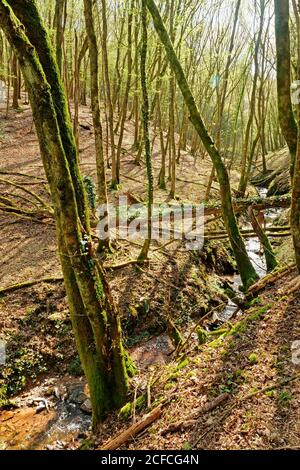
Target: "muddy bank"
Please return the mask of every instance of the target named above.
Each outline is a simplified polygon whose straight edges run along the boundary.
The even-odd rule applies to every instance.
[[[251,181],[254,185],[267,188],[267,196],[283,195],[289,193],[291,189],[290,172],[290,155],[288,149],[285,148],[274,153],[271,153],[266,156],[267,172],[264,174],[262,167],[262,163],[259,159],[252,176]]]

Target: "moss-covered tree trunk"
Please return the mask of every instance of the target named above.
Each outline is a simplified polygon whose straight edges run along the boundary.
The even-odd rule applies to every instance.
[[[299,272],[300,272],[300,134],[299,130],[300,122],[297,124],[293,110],[291,98],[291,57],[290,34],[289,21],[290,17],[288,0],[274,0],[275,6],[275,27],[276,39],[277,61],[277,79],[278,99],[279,119],[283,135],[288,145],[291,157],[291,176],[293,184],[291,212],[291,228],[294,244],[296,260]]]
[[[61,107],[57,107],[57,95],[54,99],[55,91],[46,79],[46,75],[41,64],[45,59],[30,42],[23,28],[6,0],[0,0],[0,25],[18,57],[30,99],[44,166],[52,197],[55,214],[58,244],[74,333],[81,360],[90,388],[93,411],[93,424],[95,429],[108,410],[121,406],[126,397],[128,384],[119,316],[115,306],[102,268],[94,255],[88,225],[88,216],[80,212],[70,169],[73,164],[73,173],[81,180],[76,161],[68,161],[64,142],[67,148],[70,142],[65,137],[64,131],[72,135],[70,122],[68,121],[63,129],[59,128],[58,115],[65,113]],[[40,45],[44,50],[53,65],[52,76],[57,87],[58,70],[55,63],[46,30],[42,26],[34,0],[24,0],[20,3],[16,0],[12,4],[18,4],[21,10],[16,9],[25,16],[29,15],[31,22],[26,25],[26,31],[32,35],[40,33],[42,40]],[[84,200],[79,205],[84,208]],[[59,93],[64,96],[62,87]],[[63,97],[61,104],[66,103]]]
[[[291,54],[290,35],[289,20],[290,16],[289,11],[289,0],[274,0],[275,8],[275,26],[276,44],[277,76],[278,111],[280,124],[283,135],[288,145],[291,157],[291,176],[293,179],[295,161],[297,149],[297,125],[294,114],[291,98]]]
[[[106,90],[106,98],[108,117],[109,133],[110,137],[111,153],[111,169],[112,171],[111,188],[116,189],[119,183],[119,170],[117,166],[115,146],[114,121],[114,114],[112,98],[111,93],[111,88],[109,72],[108,52],[107,47],[108,34],[107,17],[107,13],[106,0],[101,0],[102,10],[101,8],[102,18],[102,43],[103,65],[105,82]]]
[[[249,115],[246,127],[245,136],[242,155],[241,164],[241,175],[238,189],[238,193],[241,198],[245,197],[245,193],[247,188],[249,175],[247,170],[249,162],[251,163],[249,157],[249,149],[251,141],[251,132],[255,115],[256,103],[256,98],[257,86],[259,74],[259,53],[261,45],[264,24],[265,10],[265,1],[261,0],[260,5],[260,24],[259,29],[255,43],[254,54],[254,70],[252,82],[252,87],[250,103]]]
[[[55,15],[56,40],[56,58],[60,74],[61,74],[62,70],[62,66],[63,48],[62,50],[63,42],[63,15],[65,0],[56,0]]]
[[[233,208],[230,183],[228,173],[221,157],[204,124],[181,65],[178,59],[162,19],[154,1],[152,0],[145,0],[153,19],[155,28],[159,37],[165,48],[171,67],[175,74],[179,86],[190,114],[190,119],[197,133],[201,139],[215,167],[220,187],[220,193],[224,220],[228,234],[245,290],[247,289],[259,278],[248,256],[244,242],[239,230],[235,214]]]
[[[124,94],[124,98],[121,111],[120,128],[119,138],[118,142],[117,151],[116,163],[117,167],[117,173],[120,174],[121,157],[123,140],[128,108],[129,95],[131,87],[132,77],[132,30],[133,16],[135,4],[135,0],[131,0],[130,7],[129,5],[128,20],[127,43],[127,77],[125,90]]]
[[[151,242],[152,224],[152,215],[153,195],[154,185],[152,163],[151,147],[149,129],[149,103],[147,79],[146,67],[147,59],[148,42],[147,21],[147,9],[145,0],[142,0],[141,16],[142,22],[142,36],[141,59],[141,83],[143,102],[142,108],[143,130],[144,139],[145,157],[147,170],[148,186],[148,215],[147,236],[138,259],[142,261],[147,258]]]
[[[108,202],[106,180],[105,163],[104,159],[103,140],[103,135],[100,111],[99,94],[99,76],[98,53],[98,48],[95,30],[93,12],[93,4],[92,0],[84,0],[84,11],[89,48],[90,60],[91,88],[91,103],[95,138],[96,158],[97,179],[98,199],[98,204],[107,207]],[[99,240],[99,246],[100,250],[109,246],[109,236],[104,240]]]

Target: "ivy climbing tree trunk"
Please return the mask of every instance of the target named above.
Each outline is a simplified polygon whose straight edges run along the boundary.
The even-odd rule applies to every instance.
[[[181,65],[179,61],[154,0],[145,0],[148,8],[153,18],[154,26],[159,37],[164,46],[172,69],[175,74],[178,85],[181,91],[190,114],[190,119],[195,129],[202,141],[215,167],[220,187],[220,192],[224,221],[232,248],[242,280],[244,288],[247,289],[259,278],[249,258],[243,239],[241,235],[233,208],[230,183],[227,170],[220,155],[205,126],[188,83]]]
[[[89,229],[88,217],[84,200],[84,193],[76,194],[74,179],[78,178],[79,192],[83,187],[76,159],[67,160],[67,150],[71,146],[76,149],[71,127],[70,117],[60,128],[59,120],[64,115],[69,116],[63,108],[66,104],[66,98],[60,82],[58,70],[47,32],[42,23],[34,0],[17,0],[11,1],[14,11],[10,7],[6,0],[0,0],[0,25],[18,58],[29,95],[44,167],[50,190],[54,208],[58,245],[68,299],[73,330],[84,371],[89,385],[93,412],[93,426],[95,430],[107,412],[122,405],[126,397],[128,385],[126,367],[126,354],[123,348],[119,316],[111,295],[104,271],[94,254]],[[33,46],[27,35],[39,37],[38,47]],[[26,35],[19,20],[22,16],[25,21]],[[43,70],[43,62],[48,66],[47,70]]]

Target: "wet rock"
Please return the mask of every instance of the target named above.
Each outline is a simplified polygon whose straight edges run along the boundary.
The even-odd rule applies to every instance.
[[[54,393],[53,393],[55,397],[59,400],[65,401],[64,400],[68,397],[68,394],[67,387],[66,387],[62,385],[54,388]]]
[[[44,402],[40,402],[38,406],[36,408],[36,413],[39,413],[47,409],[45,404]]]
[[[77,385],[77,386],[69,390],[69,392],[68,401],[72,403],[82,405],[88,398],[88,397],[84,391],[84,385]]]
[[[86,414],[92,414],[92,407],[91,402],[89,398],[88,397],[80,407],[81,411]]]

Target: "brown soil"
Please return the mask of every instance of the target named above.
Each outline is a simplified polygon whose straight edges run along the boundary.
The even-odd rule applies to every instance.
[[[160,397],[173,396],[171,404],[165,407],[163,418],[135,440],[127,448],[169,449],[193,446],[202,448],[268,448],[299,445],[299,383],[295,382],[270,396],[263,394],[237,407],[196,444],[195,443],[237,398],[256,388],[262,388],[297,372],[290,359],[290,345],[293,340],[300,339],[299,322],[299,296],[287,299],[277,292],[283,282],[263,294],[261,301],[262,305],[272,304],[263,318],[249,323],[246,330],[228,338],[218,347],[203,346],[200,352],[192,342],[188,365],[181,369],[170,355],[172,347],[167,336],[154,337],[166,329],[165,316],[169,314],[183,333],[187,331],[191,321],[222,301],[221,278],[231,272],[223,242],[206,247],[200,255],[183,251],[180,242],[164,247],[154,242],[151,252],[150,262],[140,270],[133,266],[108,272],[113,292],[120,308],[127,345],[141,369],[141,374],[133,379],[132,386],[139,394],[145,389],[150,376],[158,373],[161,378],[152,391],[152,401]],[[8,367],[0,369],[0,389],[9,386],[9,394],[16,400],[31,391],[33,387],[54,376],[63,383],[69,373],[80,373],[76,364],[76,353],[68,313],[68,308],[62,283],[44,284],[9,293],[0,299],[0,339],[7,341]],[[0,288],[29,280],[61,275],[54,228],[51,217],[45,210],[36,221],[0,212],[1,259],[0,264]],[[0,170],[23,173],[41,178],[37,180],[25,176],[5,175],[0,176],[23,185],[50,203],[36,136],[32,128],[31,110],[24,104],[21,114],[11,111],[7,120],[2,119],[5,135],[0,137]],[[22,405],[21,409],[2,412],[0,424],[0,440],[2,448],[34,448],[34,443],[57,418],[53,409],[36,414],[35,410]],[[184,152],[178,169],[177,194],[181,201],[199,202],[203,199],[205,183],[211,170],[211,162],[206,158],[199,160]],[[133,165],[132,124],[127,122],[122,160],[122,185],[118,192],[109,192],[111,202],[120,194],[130,193],[145,198],[145,167]],[[170,423],[179,419],[187,419],[193,409],[206,403],[226,389],[230,389],[231,395],[229,403],[203,417],[188,430],[162,437],[160,431]],[[80,129],[80,153],[82,174],[95,176],[94,147],[92,130]],[[115,264],[137,256],[141,247],[136,244],[124,242],[116,244],[114,253],[105,261],[109,264]],[[129,425],[130,421],[119,421],[113,413],[105,422],[97,441],[100,445],[115,433]],[[1,195],[13,199],[22,209],[33,210],[35,206],[19,196],[33,200],[31,196],[7,184],[1,184]],[[81,107],[80,122],[85,125],[93,122],[88,108]],[[159,167],[159,149],[156,142],[154,149],[154,169],[157,182]],[[168,201],[168,192],[156,189],[156,201]],[[78,447],[79,443],[71,435],[66,447]],[[259,362],[249,363],[250,354],[255,354]],[[217,197],[218,183],[214,182],[213,195]],[[0,115],[4,116],[4,109],[0,107]],[[233,174],[233,180],[237,182],[237,175]]]

